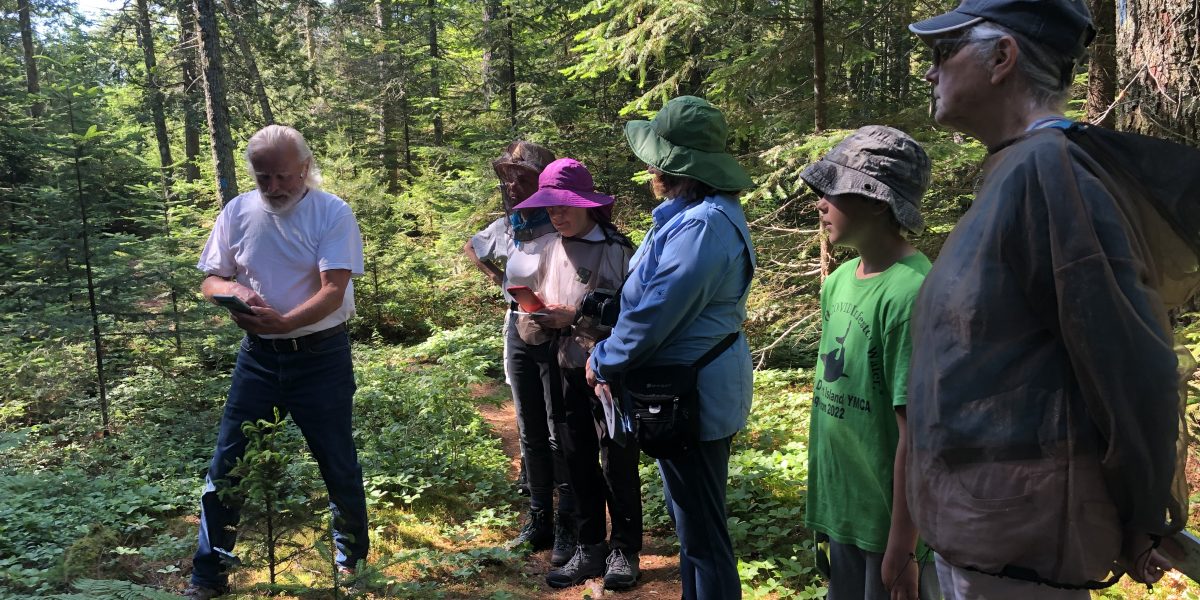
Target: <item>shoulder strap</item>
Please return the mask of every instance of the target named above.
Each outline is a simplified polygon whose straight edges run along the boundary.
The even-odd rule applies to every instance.
[[[715,346],[697,360],[692,366],[698,370],[706,366],[727,349],[736,341],[741,332],[739,330],[729,334],[724,338]]]

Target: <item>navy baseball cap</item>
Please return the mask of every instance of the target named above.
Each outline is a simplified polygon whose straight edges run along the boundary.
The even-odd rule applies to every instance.
[[[939,36],[968,28],[984,21],[990,21],[1044,44],[1072,58],[1080,58],[1096,33],[1088,7],[1084,0],[964,0],[961,4],[952,11],[909,25],[909,30],[923,38]]]

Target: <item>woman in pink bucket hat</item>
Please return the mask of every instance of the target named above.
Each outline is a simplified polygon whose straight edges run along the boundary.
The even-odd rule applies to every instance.
[[[597,421],[604,425],[604,407],[586,380],[584,365],[596,342],[608,336],[618,313],[617,299],[633,250],[631,242],[611,223],[612,197],[595,191],[593,178],[585,166],[572,158],[554,160],[539,176],[538,191],[515,208],[545,208],[561,237],[543,255],[537,292],[547,306],[527,318],[522,327],[549,335],[557,349],[557,365],[562,381],[561,406],[554,409],[555,429],[564,451],[571,488],[575,491],[579,544],[570,561],[546,575],[547,584],[559,588],[573,586],[603,574],[606,589],[627,589],[636,585],[642,537],[640,482],[638,471],[639,449],[632,439],[614,438],[597,432]],[[612,524],[611,536],[606,544],[606,503]]]

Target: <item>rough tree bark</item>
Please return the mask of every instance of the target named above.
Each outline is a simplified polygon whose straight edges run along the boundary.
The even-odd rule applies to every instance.
[[[200,179],[200,172],[198,162],[200,151],[200,138],[201,126],[199,90],[201,85],[196,63],[198,54],[195,16],[189,0],[180,0],[176,6],[180,30],[179,47],[181,68],[183,77],[181,95],[181,102],[184,119],[184,149],[185,153],[184,180],[190,183]]]
[[[823,0],[812,0],[812,22],[814,45],[814,74],[813,78],[814,92],[814,130],[820,132],[827,128],[826,97],[826,68],[824,22]]]
[[[199,53],[201,58],[208,122],[219,197],[222,205],[238,194],[234,156],[234,146],[229,125],[229,115],[226,88],[221,58],[218,25],[214,0],[192,0],[200,42]]]
[[[170,207],[173,196],[174,177],[172,171],[174,167],[168,135],[164,107],[164,97],[159,80],[153,33],[149,16],[148,0],[136,0],[138,20],[138,36],[142,47],[146,76],[146,102],[150,110],[154,126],[160,161],[160,179],[163,191],[163,214],[165,235],[169,243],[171,236]],[[170,291],[171,311],[175,346],[177,352],[181,351],[182,345],[180,330],[180,320],[176,290],[172,285]]]
[[[438,29],[437,6],[436,0],[428,0],[429,32],[428,36],[431,65],[430,87],[431,97],[435,103],[433,115],[434,135],[433,145],[438,146],[443,146],[443,125],[440,102],[441,98],[440,88],[439,71],[440,52],[438,46]]]
[[[1086,105],[1086,121],[1111,128],[1115,122],[1115,112],[1109,109],[1115,101],[1117,74],[1115,47],[1115,31],[1116,21],[1114,0],[1090,0],[1090,7],[1097,32],[1096,37],[1090,46],[1091,59],[1089,65],[1088,91]]]
[[[508,88],[509,98],[509,105],[510,125],[513,137],[517,137],[518,127],[518,122],[517,118],[518,110],[517,79],[516,74],[515,39],[513,31],[514,16],[511,2],[506,8],[506,16],[507,20],[506,29],[507,73],[505,84]]]
[[[481,72],[485,110],[490,107],[491,101],[497,90],[501,87],[495,63],[499,53],[497,41],[497,20],[500,15],[500,5],[498,0],[486,0],[482,3],[481,32],[481,45],[482,49]]]
[[[380,50],[376,58],[379,87],[380,117],[378,127],[380,139],[380,160],[385,173],[387,189],[391,194],[399,191],[398,170],[398,152],[396,139],[396,113],[395,92],[392,79],[392,54],[385,44],[392,39],[392,7],[391,0],[375,0],[374,5],[376,24],[380,41]]]
[[[241,21],[240,10],[234,4],[233,0],[223,0],[233,37],[236,44],[246,64],[256,100],[260,109],[264,124],[271,124],[275,123],[256,58],[255,53],[247,38]]]
[[[27,90],[29,94],[36,95],[40,93],[39,77],[35,57],[33,37],[33,32],[30,15],[30,7],[29,0],[17,0],[20,33],[21,37],[26,75]],[[30,106],[30,115],[34,118],[40,118],[44,110],[44,103],[36,99]]]
[[[1121,125],[1127,129],[1200,147],[1200,36],[1196,33],[1200,24],[1200,0],[1126,0],[1116,11],[1119,80],[1129,83],[1121,98]]]

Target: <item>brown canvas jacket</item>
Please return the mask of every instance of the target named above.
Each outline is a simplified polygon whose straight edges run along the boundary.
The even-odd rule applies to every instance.
[[[913,311],[913,349],[908,408],[910,506],[922,537],[950,563],[996,573],[1007,566],[1031,569],[1042,578],[1074,586],[1105,577],[1118,554],[1123,530],[1157,531],[1165,517],[1159,499],[1170,494],[1178,421],[1176,361],[1166,314],[1157,292],[1136,217],[1123,207],[1120,189],[1108,190],[1098,165],[1055,128],[1033,132],[989,156],[976,200],[948,238],[924,284]]]

